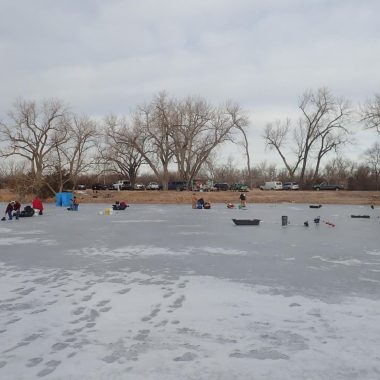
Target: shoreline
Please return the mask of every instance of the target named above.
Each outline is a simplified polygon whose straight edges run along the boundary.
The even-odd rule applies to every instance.
[[[253,189],[246,193],[248,204],[263,203],[329,204],[368,205],[380,206],[380,191],[304,191],[300,190],[280,191],[263,191],[258,189]],[[125,201],[129,204],[191,204],[192,191],[156,191],[152,190],[132,191],[97,191],[87,190],[73,192],[79,199],[81,203],[108,203],[113,204],[116,200]],[[239,197],[241,193],[232,191],[221,191],[219,192],[195,192],[198,198],[203,198],[212,204],[217,203],[225,204],[230,203],[236,204],[240,203]],[[4,190],[0,190],[0,202],[9,202],[10,200],[19,199],[14,193]],[[32,201],[34,195],[28,195],[19,200],[24,204]],[[55,196],[44,200],[44,203],[55,203]]]

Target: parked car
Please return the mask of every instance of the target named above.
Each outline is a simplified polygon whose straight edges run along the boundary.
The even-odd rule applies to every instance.
[[[282,187],[282,182],[278,181],[268,181],[270,182],[265,182],[265,184],[260,186],[260,189],[263,190],[282,190],[283,186]]]
[[[78,190],[86,190],[87,189],[86,185],[83,184],[79,184],[77,187]]]
[[[168,190],[172,190],[181,191],[186,190],[188,189],[187,182],[185,181],[173,181],[168,183]]]
[[[228,183],[215,183],[217,184],[213,184],[215,185],[213,186],[216,191],[225,191],[229,190],[230,187]]]
[[[285,190],[299,190],[299,185],[295,182],[284,182],[282,186],[282,189]]]
[[[235,183],[230,186],[230,190],[242,192],[248,192],[249,190],[248,185],[247,185],[240,183]]]
[[[92,189],[93,191],[97,190],[95,191],[100,190],[107,190],[107,185],[99,183],[96,183],[92,185]]]
[[[156,182],[149,182],[146,187],[147,190],[160,190],[160,185]]]
[[[333,190],[337,191],[342,190],[345,188],[341,185],[332,183],[325,182],[323,182],[319,184],[313,186],[313,189],[318,191],[321,190]]]
[[[135,183],[134,187],[132,188],[135,190],[145,190],[145,185],[139,183]]]

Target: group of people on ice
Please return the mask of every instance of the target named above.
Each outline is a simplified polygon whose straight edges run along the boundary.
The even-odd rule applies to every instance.
[[[112,209],[115,210],[124,210],[128,207],[130,206],[124,201],[118,202],[120,201],[115,201],[115,204],[112,205]]]
[[[0,220],[6,220],[6,215],[10,221],[14,218],[17,220],[21,217],[29,217],[33,216],[36,212],[40,215],[43,215],[43,211],[44,209],[42,201],[37,195],[33,200],[31,206],[29,205],[25,206],[21,212],[21,206],[20,202],[16,201],[12,201],[7,205],[4,217]],[[192,200],[192,209],[210,209],[211,207],[210,202],[206,201],[202,198],[198,199],[195,193],[193,193]],[[111,205],[113,210],[125,210],[129,205],[124,201],[115,201],[115,204]],[[74,196],[68,209],[70,211],[78,211],[79,205],[79,199],[75,196]],[[240,195],[240,207],[246,207],[246,196],[243,192]],[[233,208],[236,206],[229,202],[227,205],[228,208]]]
[[[197,197],[195,193],[193,193],[192,198],[192,208],[195,209],[210,209],[211,207],[211,203],[206,201],[202,198],[197,199]]]
[[[21,206],[20,202],[16,201],[12,201],[8,203],[5,210],[5,214],[2,220],[6,220],[7,215],[8,216],[8,220],[12,220],[14,217],[17,221],[21,217],[29,217],[33,216],[36,212],[40,215],[43,215],[43,211],[44,209],[42,201],[37,195],[33,200],[31,206],[29,205],[25,206],[23,210],[21,210]]]
[[[205,201],[203,198],[197,199],[197,197],[195,193],[193,193],[192,198],[192,208],[195,209],[200,209],[205,208],[203,209],[208,209],[212,208],[210,203]],[[244,208],[247,206],[247,202],[245,193],[242,192],[240,195],[239,200],[240,198],[240,203],[239,208]],[[227,203],[227,208],[235,208],[235,205],[231,203]]]

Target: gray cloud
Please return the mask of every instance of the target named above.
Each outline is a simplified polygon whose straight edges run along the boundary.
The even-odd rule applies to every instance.
[[[308,0],[274,0],[260,1],[238,0],[178,1],[160,0],[124,1],[120,0],[102,1],[98,0],[53,2],[42,0],[12,2],[3,0],[0,4],[1,15],[0,38],[1,59],[0,114],[2,118],[17,97],[38,100],[54,96],[67,102],[78,112],[99,116],[112,112],[119,113],[128,112],[139,103],[150,100],[153,94],[164,89],[174,96],[200,95],[217,104],[229,98],[237,101],[253,115],[250,134],[253,149],[264,157],[262,142],[259,137],[265,122],[296,115],[298,98],[306,89],[327,86],[337,95],[343,95],[355,102],[362,102],[379,90],[378,64],[380,56],[378,18],[380,3],[375,0]],[[358,140],[371,143],[364,133]]]

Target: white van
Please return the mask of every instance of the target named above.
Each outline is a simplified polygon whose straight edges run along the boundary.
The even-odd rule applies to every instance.
[[[120,180],[116,183],[115,183],[112,185],[115,190],[130,190],[132,189],[131,182],[128,180]]]
[[[263,190],[282,190],[282,182],[276,181],[272,181],[270,182],[265,182],[265,184],[260,186],[260,189]]]

